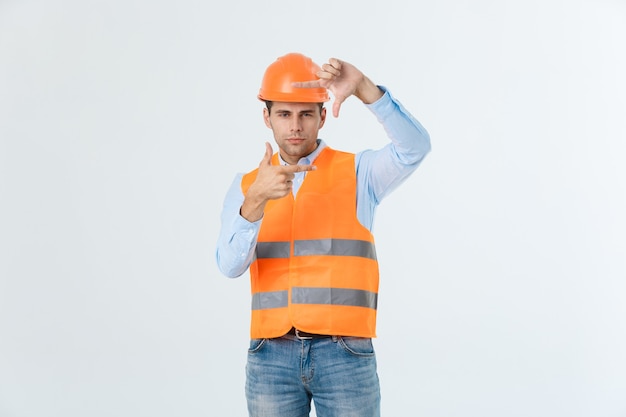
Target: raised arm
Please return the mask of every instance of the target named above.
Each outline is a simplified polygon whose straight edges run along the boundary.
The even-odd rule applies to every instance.
[[[353,95],[366,104],[371,104],[378,100],[383,95],[383,91],[357,68],[353,65],[349,63],[332,57],[327,63],[323,64],[317,74],[318,80],[294,83],[294,87],[315,88],[321,87],[326,88],[332,92],[335,99],[332,108],[333,116],[338,118],[340,108],[343,102],[349,97]]]

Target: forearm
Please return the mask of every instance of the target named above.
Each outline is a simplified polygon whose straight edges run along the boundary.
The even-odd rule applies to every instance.
[[[365,104],[371,104],[375,102],[380,99],[383,95],[385,91],[382,90],[366,76],[363,76],[363,78],[356,88],[354,95],[359,99]]]
[[[240,188],[241,176],[237,176],[233,182],[225,198],[221,218],[221,227],[215,254],[217,263],[220,270],[223,274],[229,277],[237,277],[241,275],[246,271],[253,259],[257,239],[260,226],[260,221],[250,222],[240,215],[240,211],[244,198]]]
[[[257,233],[251,228],[242,232],[232,233],[234,232],[225,232],[218,241],[216,252],[216,258],[219,269],[226,276],[232,278],[241,276],[248,268],[253,260]]]
[[[427,131],[415,117],[409,112],[404,107],[401,103],[392,97],[388,91],[383,87],[382,89],[385,93],[384,97],[367,106],[374,114],[382,125],[392,143],[391,143],[396,157],[400,163],[408,165],[415,165],[420,163],[421,161],[431,150],[430,137]]]
[[[430,150],[430,141],[429,134],[419,122],[397,101],[383,88],[385,95],[379,100],[368,107],[374,113],[386,132],[391,142],[381,149],[374,151],[365,151],[358,154],[356,161],[357,176],[359,180],[359,188],[369,195],[369,200],[377,204],[415,171]],[[368,211],[363,211],[360,216],[367,220],[372,216]]]
[[[265,207],[267,203],[267,200],[253,195],[251,191],[249,191],[242,204],[239,212],[242,217],[247,220],[251,222],[255,222],[259,220],[263,217]]]

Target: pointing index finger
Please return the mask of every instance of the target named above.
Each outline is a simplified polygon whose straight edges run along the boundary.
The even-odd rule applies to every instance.
[[[321,84],[321,80],[311,80],[313,81],[308,81],[292,82],[292,86],[296,88],[318,88],[323,87]]]
[[[285,167],[288,172],[296,173],[297,172],[312,171],[317,169],[318,168],[314,165],[289,165]]]

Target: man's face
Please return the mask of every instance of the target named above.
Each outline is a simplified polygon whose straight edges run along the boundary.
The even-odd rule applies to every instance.
[[[284,160],[290,164],[297,164],[298,160],[314,151],[317,147],[318,131],[324,124],[326,116],[326,111],[325,107],[320,113],[320,108],[318,103],[301,103],[273,102],[271,109],[271,114],[265,107],[264,112],[264,117],[265,123],[273,132],[275,140],[280,149],[280,154]]]

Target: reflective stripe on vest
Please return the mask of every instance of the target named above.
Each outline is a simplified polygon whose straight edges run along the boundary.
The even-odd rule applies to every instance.
[[[356,256],[376,260],[376,256],[374,244],[368,241],[345,239],[318,239],[314,240],[298,240],[294,241],[294,256],[328,255],[343,256]],[[256,255],[257,259],[266,259],[289,258],[290,254],[289,242],[258,242],[256,250]]]
[[[361,307],[377,309],[377,294],[369,291],[352,289],[336,288],[310,288],[296,287],[292,289],[292,303],[297,304],[316,304],[337,305]],[[258,310],[287,307],[288,305],[288,291],[274,291],[272,292],[264,292],[253,294],[252,301],[252,310]]]
[[[288,293],[285,289],[285,291],[281,291],[263,292],[253,294],[252,299],[252,310],[259,310],[276,308],[287,307],[288,303]]]
[[[321,255],[350,256],[357,256],[376,260],[375,249],[373,243],[367,241],[343,239],[319,239],[315,240],[298,240],[294,241],[294,256]]]
[[[292,303],[297,304],[325,304],[364,307],[373,309],[377,309],[377,294],[369,291],[352,289],[336,288],[308,288],[296,287],[292,289]]]
[[[257,259],[287,258],[289,258],[290,254],[290,242],[258,242],[256,246],[256,250],[255,255]]]

